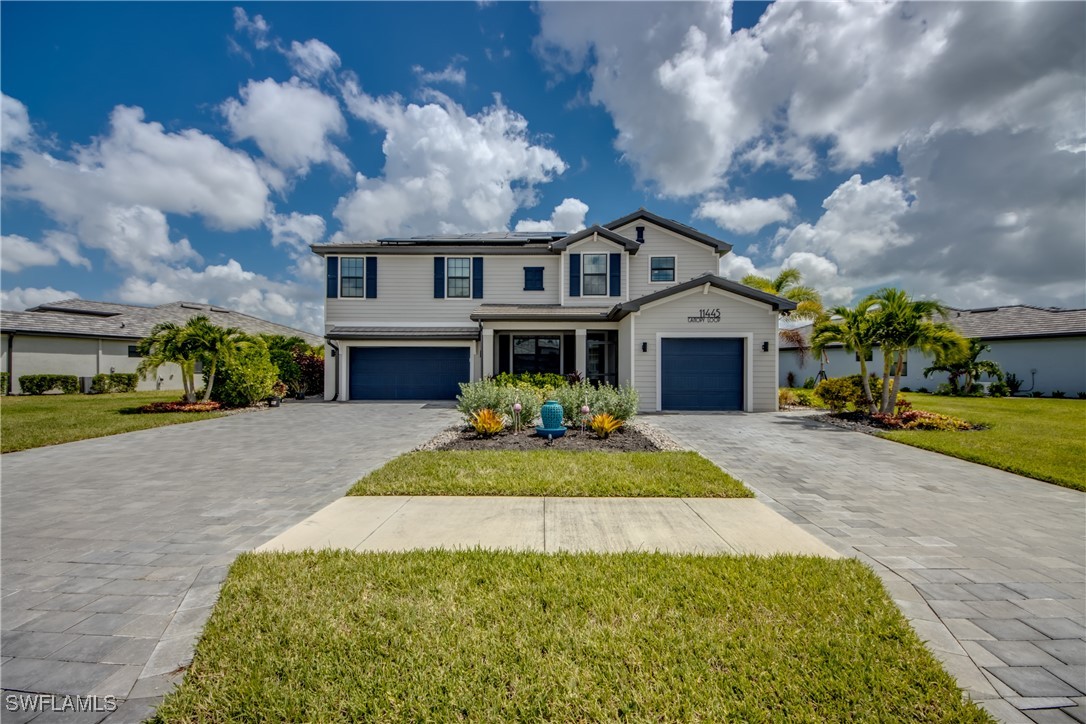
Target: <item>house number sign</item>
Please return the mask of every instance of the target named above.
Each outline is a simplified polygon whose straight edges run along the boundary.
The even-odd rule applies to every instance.
[[[719,323],[721,320],[721,310],[718,308],[714,309],[700,309],[698,315],[688,317],[688,323]]]

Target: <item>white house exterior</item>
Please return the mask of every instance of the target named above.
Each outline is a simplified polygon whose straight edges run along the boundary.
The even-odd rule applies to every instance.
[[[692,409],[762,411],[777,410],[778,317],[796,306],[791,301],[718,277],[719,260],[732,246],[681,224],[641,210],[620,219],[572,234],[527,232],[424,236],[314,245],[312,250],[326,259],[326,400],[453,399],[460,383],[506,372],[579,372],[588,380],[633,385],[638,390],[643,411]]]
[[[38,306],[25,311],[0,311],[0,369],[10,373],[11,392],[20,393],[18,377],[29,374],[58,374],[92,377],[97,374],[136,372],[141,359],[136,350],[137,343],[159,322],[184,323],[194,316],[204,315],[217,325],[238,328],[250,334],[275,334],[301,337],[310,345],[323,344],[321,338],[309,333],[230,310],[196,302],[175,302],[151,307],[76,299],[69,299]],[[181,390],[183,386],[178,366],[169,364],[159,368],[156,376],[140,380],[137,390]]]
[[[1024,382],[1021,393],[1064,391],[1070,398],[1086,390],[1086,309],[1043,308],[1023,305],[975,309],[952,309],[946,321],[965,337],[979,339],[992,348],[980,358],[995,361],[1005,373],[1013,373]],[[791,372],[798,387],[808,377],[816,377],[820,368],[819,361],[807,354],[801,364],[801,356],[794,347],[783,344],[780,353],[779,385],[786,386]],[[928,378],[923,377],[923,370],[933,364],[931,357],[912,349],[907,356],[907,365],[901,379],[901,387],[934,389],[937,385],[946,381],[946,375],[937,373]],[[827,349],[824,371],[830,377],[858,374],[859,365],[856,355],[839,347]],[[882,374],[882,351],[876,347],[868,364],[868,370]],[[810,325],[803,328],[805,336],[809,336]]]

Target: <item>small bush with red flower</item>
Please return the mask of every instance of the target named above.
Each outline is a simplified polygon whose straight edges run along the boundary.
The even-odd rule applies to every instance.
[[[930,430],[957,431],[974,430],[976,426],[964,420],[950,416],[916,409],[904,409],[899,405],[896,414],[876,413],[870,416],[877,424],[888,429],[903,430]]]
[[[168,401],[152,403],[138,408],[139,413],[163,413],[186,412],[205,412],[216,411],[222,409],[221,403],[215,401],[201,402]]]

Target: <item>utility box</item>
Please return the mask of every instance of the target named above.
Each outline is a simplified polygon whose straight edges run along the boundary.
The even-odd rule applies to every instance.
[[[93,382],[93,377],[89,376],[79,376],[79,389],[82,394],[90,394]]]

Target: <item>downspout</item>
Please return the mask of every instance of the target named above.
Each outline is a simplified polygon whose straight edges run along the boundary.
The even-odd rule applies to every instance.
[[[333,351],[333,356],[335,359],[334,394],[331,401],[335,401],[338,399],[339,389],[339,376],[340,354],[340,348],[333,342],[329,341],[329,345]]]

